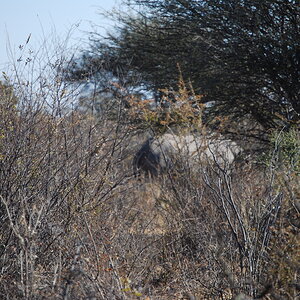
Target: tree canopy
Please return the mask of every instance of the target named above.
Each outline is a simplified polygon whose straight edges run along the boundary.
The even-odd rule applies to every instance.
[[[72,80],[84,80],[88,77],[99,81],[106,74],[116,77],[129,86],[146,89],[159,96],[159,90],[165,88],[177,89],[178,73],[177,65],[179,65],[184,78],[189,80],[197,94],[203,94],[202,102],[213,101],[214,105],[212,110],[214,114],[237,117],[250,116],[267,129],[300,121],[300,8],[299,1],[285,0],[225,0],[133,0],[126,3],[136,11],[131,15],[124,15],[121,19],[121,25],[115,34],[109,35],[107,39],[91,39],[91,46],[73,66],[69,71]]]

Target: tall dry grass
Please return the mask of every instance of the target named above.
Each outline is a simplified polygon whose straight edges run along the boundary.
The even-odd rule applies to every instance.
[[[128,121],[128,111],[121,97],[114,99],[113,114],[104,112],[96,116],[75,111],[72,105],[77,97],[78,87],[63,81],[64,58],[55,57],[47,62],[46,73],[38,73],[34,82],[25,80],[18,72],[19,66],[14,68],[17,73],[8,75],[6,84],[1,85],[0,106],[0,297],[4,299],[230,299],[236,297],[256,297],[265,296],[271,299],[295,299],[299,293],[299,279],[298,248],[299,227],[295,221],[299,216],[299,208],[291,205],[291,199],[298,196],[297,173],[282,185],[283,176],[273,168],[262,168],[253,161],[238,164],[230,171],[214,164],[203,163],[192,167],[186,157],[177,157],[183,164],[181,172],[162,175],[151,180],[133,177],[131,162],[140,138],[136,136],[136,125]]]

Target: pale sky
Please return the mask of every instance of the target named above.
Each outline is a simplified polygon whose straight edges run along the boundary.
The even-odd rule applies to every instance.
[[[87,39],[85,32],[94,30],[92,24],[98,25],[97,30],[103,34],[106,28],[110,29],[113,23],[103,17],[98,13],[104,10],[110,10],[114,7],[118,8],[120,4],[121,0],[11,0],[7,1],[2,1],[0,13],[0,71],[5,69],[8,62],[14,59],[14,56],[18,57],[18,47],[25,44],[30,34],[29,47],[37,47],[40,42],[55,32],[59,37],[63,38],[73,27],[73,32],[69,43],[74,44],[83,43],[82,39]]]

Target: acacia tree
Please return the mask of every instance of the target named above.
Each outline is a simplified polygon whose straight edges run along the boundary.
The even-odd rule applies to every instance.
[[[122,79],[129,86],[141,87],[153,91],[156,96],[161,88],[175,88],[178,77],[177,66],[178,63],[185,78],[189,78],[196,92],[205,95],[203,102],[214,101],[213,113],[220,115],[230,115],[236,117],[250,116],[266,128],[273,128],[287,123],[299,121],[300,107],[299,97],[300,93],[300,12],[299,1],[289,0],[264,1],[252,0],[231,0],[227,1],[217,0],[170,0],[134,0],[127,1],[127,5],[135,9],[136,14],[123,16],[120,20],[121,25],[116,32],[103,41],[94,34],[91,47],[70,70],[70,78],[77,81],[88,77],[97,79],[107,73]]]

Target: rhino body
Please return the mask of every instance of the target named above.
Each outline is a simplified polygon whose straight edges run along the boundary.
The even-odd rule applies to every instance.
[[[208,136],[198,136],[190,135],[180,136],[168,133],[167,133],[162,136],[157,138],[149,137],[136,154],[134,158],[133,163],[135,174],[143,172],[152,176],[157,176],[162,173],[166,173],[174,168],[178,161],[188,160],[195,165],[202,162],[219,164],[218,165],[223,167],[232,164],[238,154],[242,152],[242,150],[234,141],[220,137]]]

